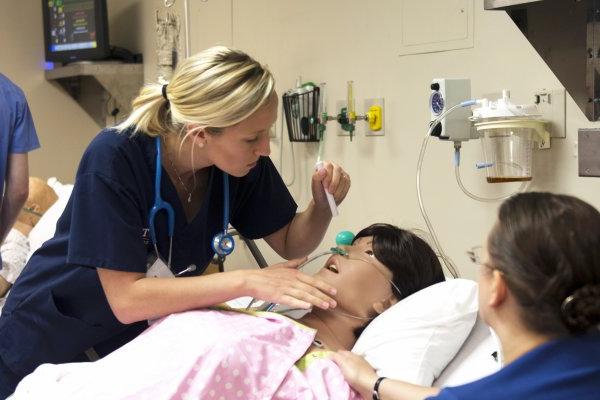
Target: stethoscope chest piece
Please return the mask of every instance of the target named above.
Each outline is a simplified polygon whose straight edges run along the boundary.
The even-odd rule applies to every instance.
[[[235,243],[233,238],[230,234],[221,232],[221,233],[215,235],[212,242],[212,247],[215,253],[220,256],[226,256],[230,255],[233,251],[235,247]]]

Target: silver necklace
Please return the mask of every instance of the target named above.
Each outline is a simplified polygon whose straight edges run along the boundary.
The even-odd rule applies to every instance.
[[[196,179],[194,174],[194,182],[193,186],[191,190],[189,190],[183,181],[176,167],[175,166],[170,152],[167,152],[167,156],[169,160],[170,164],[174,171],[181,185],[187,193],[188,194],[187,201],[189,203],[191,203],[193,194],[195,190],[196,186]]]

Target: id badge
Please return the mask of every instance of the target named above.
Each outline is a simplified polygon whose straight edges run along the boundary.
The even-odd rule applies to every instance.
[[[146,277],[151,278],[174,278],[173,274],[164,262],[159,258],[154,255],[149,255],[147,262],[147,267],[149,267],[147,270]],[[151,326],[162,318],[158,318],[156,319],[151,319],[147,320],[148,325]]]
[[[175,276],[168,267],[163,261],[163,260],[159,258],[154,256],[150,256],[148,262],[150,266],[147,270],[146,277],[153,278],[174,278]],[[154,260],[152,263],[152,258]]]

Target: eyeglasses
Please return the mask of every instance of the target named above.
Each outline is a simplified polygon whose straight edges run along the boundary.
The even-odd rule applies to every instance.
[[[395,289],[399,297],[399,298],[403,298],[402,293],[398,286],[381,271],[380,267],[376,266],[374,253],[369,255],[354,246],[344,246],[343,248],[347,254],[341,256],[351,260],[361,261],[373,266],[391,285],[393,289]]]
[[[484,263],[483,262],[484,250],[483,246],[474,246],[469,251],[468,249],[467,254],[471,262],[472,262],[479,265],[483,265]]]
[[[467,254],[471,262],[472,262],[479,266],[484,266],[490,269],[497,269],[488,263],[484,262],[485,256],[485,248],[482,246],[474,246],[469,251],[468,249]]]

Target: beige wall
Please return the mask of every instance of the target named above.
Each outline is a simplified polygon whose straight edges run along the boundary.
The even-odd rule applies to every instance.
[[[22,88],[26,95],[33,115],[41,144],[41,148],[30,154],[30,174],[45,178],[55,176],[66,182],[73,181],[79,160],[88,143],[96,134],[100,128],[86,112],[59,86],[46,80],[44,76],[44,54],[42,8],[40,0],[24,0],[14,2],[0,14],[0,71]],[[160,0],[142,2],[135,0],[108,0],[110,43],[138,52],[152,46],[154,38],[152,3],[161,4]]]
[[[425,227],[416,202],[415,178],[417,157],[429,118],[427,104],[430,79],[438,77],[470,77],[473,97],[509,88],[516,102],[529,102],[534,89],[560,87],[560,83],[504,13],[483,11],[482,1],[474,0],[474,47],[466,49],[428,54],[399,56],[402,4],[399,0],[368,2],[353,0],[229,0],[191,0],[192,50],[196,51],[217,43],[231,44],[247,51],[271,67],[277,78],[279,94],[293,86],[298,75],[308,80],[328,82],[329,111],[335,110],[336,100],[345,99],[345,81],[354,80],[357,109],[361,111],[363,98],[385,97],[386,133],[385,137],[367,138],[361,132],[352,143],[345,137],[338,137],[333,123],[328,124],[325,157],[343,165],[352,175],[353,187],[327,234],[322,248],[330,248],[337,232],[343,229],[356,230],[375,221],[386,221],[406,227]],[[60,89],[44,80],[41,64],[43,57],[40,4],[35,0],[14,2],[10,12],[0,13],[0,70],[22,86],[29,99],[44,148],[32,154],[32,173],[43,176],[55,175],[70,181],[82,151],[98,129],[90,118]],[[458,264],[464,276],[475,277],[475,271],[464,254],[466,249],[483,241],[494,220],[497,204],[478,203],[466,197],[455,184],[451,161],[451,144],[432,141],[427,152],[423,176],[423,194],[429,215],[447,252]],[[536,154],[535,173],[532,189],[558,191],[574,194],[600,207],[598,178],[578,178],[577,173],[577,128],[598,126],[588,121],[567,95],[567,138],[553,141],[551,150]],[[161,0],[109,0],[112,43],[144,52],[146,81],[154,78],[154,8],[162,4]],[[316,145],[295,144],[296,182],[290,189],[302,209],[310,199],[309,181],[316,156]],[[505,188],[487,185],[481,175],[470,167],[479,156],[479,144],[471,141],[463,147],[463,180],[472,191],[489,196],[512,190],[512,185]],[[283,144],[284,178],[291,178],[291,156],[289,143],[286,138]],[[240,250],[228,265],[250,265],[247,251],[240,245]],[[272,158],[277,163],[282,145],[279,138],[272,140]],[[279,259],[261,243],[269,262]],[[180,11],[183,7],[181,0],[174,6]]]
[[[483,11],[482,1],[474,0],[474,47],[466,49],[428,54],[400,56],[402,1],[388,0],[373,2],[334,0],[324,2],[319,0],[291,1],[267,0],[216,2],[193,2],[195,29],[193,48],[197,50],[216,43],[231,44],[247,51],[271,67],[277,77],[279,94],[293,86],[299,74],[306,80],[327,82],[330,113],[338,100],[345,99],[345,81],[354,79],[356,103],[359,111],[364,98],[385,97],[386,132],[384,137],[365,137],[362,133],[351,143],[347,137],[336,137],[334,123],[328,123],[325,157],[342,164],[351,174],[353,183],[349,196],[340,208],[341,215],[333,221],[321,248],[325,249],[333,245],[336,232],[345,229],[355,230],[377,221],[386,221],[405,227],[425,228],[418,206],[415,184],[417,158],[429,119],[428,102],[430,80],[437,77],[470,78],[473,97],[510,88],[514,101],[531,102],[533,92],[541,88],[560,88],[560,83],[504,12]],[[484,204],[472,200],[462,193],[454,179],[451,144],[431,140],[426,156],[423,174],[423,196],[431,220],[446,251],[456,262],[464,276],[474,278],[477,272],[464,253],[471,246],[481,244],[494,221],[498,204]],[[598,178],[578,178],[577,173],[577,128],[597,126],[587,120],[571,98],[567,96],[567,138],[554,140],[551,150],[535,154],[535,177],[530,189],[560,191],[576,195],[600,207],[600,191]],[[484,196],[491,196],[514,190],[514,186],[500,187],[487,184],[481,173],[472,167],[480,155],[480,143],[470,142],[463,147],[463,179],[469,189]],[[295,144],[297,181],[290,189],[302,207],[310,200],[309,179],[316,156],[316,145]],[[289,143],[285,138],[283,147],[286,180],[291,176]],[[273,141],[272,158],[277,162],[281,146],[278,139]],[[264,250],[272,261],[278,259],[268,250]],[[430,24],[429,18],[420,23]]]
[[[0,71],[22,88],[26,95],[32,112],[42,148],[30,154],[30,174],[43,177],[56,176],[63,180],[72,180],[77,163],[84,148],[98,128],[90,117],[60,88],[46,81],[44,77],[44,52],[41,1],[27,0],[16,2],[11,2],[11,6],[0,13]]]

